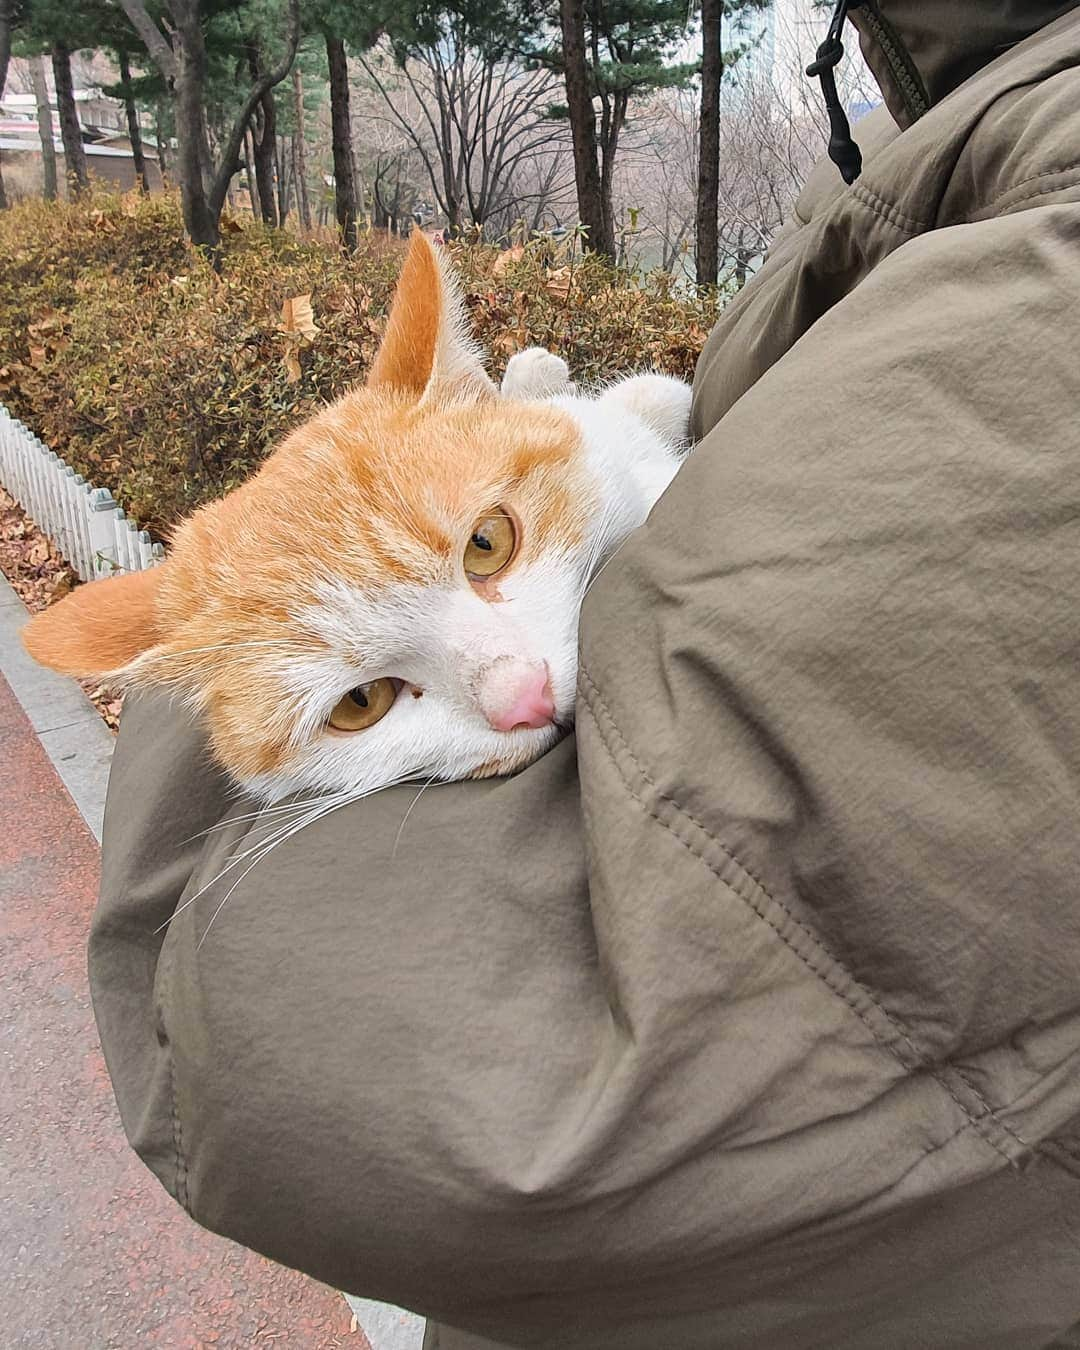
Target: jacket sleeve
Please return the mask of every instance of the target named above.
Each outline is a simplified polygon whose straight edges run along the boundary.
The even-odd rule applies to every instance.
[[[106,820],[105,873],[91,956],[96,1011],[129,1136],[159,1177],[200,1222],[340,1288],[406,1305],[496,1341],[607,1348],[804,1343],[741,1339],[832,1296],[834,1272],[860,1270],[889,1289],[891,1219],[923,1241],[904,1252],[906,1296],[993,1242],[975,1217],[966,1244],[932,1228],[940,1196],[993,1184],[995,1242],[1027,1213],[1044,1175],[1010,1170],[1080,1113],[1078,895],[1080,496],[1080,203],[935,232],[901,247],[764,374],[707,435],[651,517],[593,587],[584,617],[577,735],[516,778],[383,793],[322,818],[257,860],[269,828],[226,799],[179,714],[145,699],[125,711]],[[1018,1257],[985,1286],[986,1345],[993,1342],[996,1289],[1031,1272]],[[702,1330],[698,1339],[655,1338],[665,1317]],[[214,820],[225,824],[195,845],[180,840]],[[1048,1219],[1038,1238],[1076,1245]],[[188,901],[162,935],[152,933],[179,901]]]

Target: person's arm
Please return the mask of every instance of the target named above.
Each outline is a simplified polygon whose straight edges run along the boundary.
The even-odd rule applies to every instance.
[[[91,954],[96,1008],[129,1135],[158,1176],[200,1222],[343,1289],[403,1304],[497,1340],[637,1350],[662,1318],[714,1328],[689,1344],[718,1346],[714,1311],[726,1304],[733,1337],[751,1300],[769,1317],[823,1295],[825,1253],[853,1269],[881,1252],[859,1230],[938,1192],[1000,1172],[1080,1111],[1080,1085],[1057,1068],[1074,1056],[1080,842],[1072,800],[1080,764],[1080,552],[1075,539],[1080,502],[1080,206],[1071,204],[949,230],[904,245],[775,364],[704,439],[648,521],[604,571],[586,603],[577,736],[513,779],[386,792],[315,822],[239,879],[228,871],[154,940],[163,913],[207,884],[259,836],[248,821],[214,833],[198,861],[180,831],[221,811],[221,785],[199,766],[196,737],[163,702],[141,701],[126,710],[108,809],[105,884]],[[929,1235],[911,1263],[969,1259]],[[1000,1232],[1042,1173],[997,1200]]]

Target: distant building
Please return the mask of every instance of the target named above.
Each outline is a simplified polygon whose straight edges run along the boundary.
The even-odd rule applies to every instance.
[[[99,87],[75,90],[88,174],[99,183],[125,191],[137,186],[133,153],[127,130],[126,113],[122,103],[106,96]],[[0,153],[3,159],[5,185],[12,197],[39,195],[43,188],[42,148],[37,121],[36,101],[33,94],[7,91],[0,101]],[[160,191],[164,187],[153,138],[142,142],[147,178],[151,191]],[[59,190],[63,196],[66,187],[63,151],[57,106],[52,95],[51,108]]]
[[[721,22],[721,40],[724,51],[742,51],[741,57],[725,72],[722,96],[730,107],[750,90],[768,88],[786,105],[793,108],[807,104],[810,85],[804,69],[812,61],[828,27],[831,12],[810,0],[774,0],[764,11],[748,13],[742,23],[725,14]],[[855,30],[848,25],[844,35],[845,57],[837,72],[837,85],[853,122],[880,103],[880,95],[862,59]]]
[[[747,13],[738,20],[725,11],[721,19],[721,45],[725,54],[740,54],[725,73],[725,85],[732,90],[772,77],[776,61],[776,11],[771,5],[762,11]]]

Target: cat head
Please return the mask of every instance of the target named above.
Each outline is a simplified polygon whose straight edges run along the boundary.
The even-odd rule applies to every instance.
[[[482,776],[513,771],[545,752],[573,718],[578,613],[583,592],[599,561],[633,524],[590,449],[590,431],[567,405],[500,398],[469,338],[460,298],[442,258],[418,231],[408,252],[381,348],[366,384],[323,410],[285,439],[250,480],[220,501],[200,509],[179,528],[165,562],[151,570],[87,584],[34,618],[24,630],[25,645],[38,662],[70,675],[104,677],[125,687],[174,690],[206,725],[215,757],[247,791],[270,801],[297,790],[365,792],[406,779]]]

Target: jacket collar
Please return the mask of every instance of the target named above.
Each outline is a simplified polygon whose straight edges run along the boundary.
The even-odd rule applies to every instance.
[[[859,32],[862,52],[882,91],[886,105],[900,127],[905,128],[990,61],[1080,4],[1080,0],[863,0],[849,10],[850,19]]]

